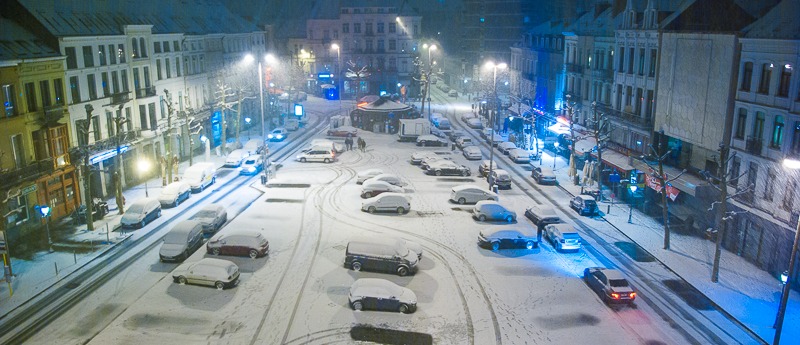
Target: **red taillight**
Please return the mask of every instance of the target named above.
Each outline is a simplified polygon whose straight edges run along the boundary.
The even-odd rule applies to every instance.
[[[613,299],[619,299],[620,297],[621,296],[617,293],[612,293],[611,296]]]
[[[635,298],[636,294],[635,292],[631,292],[629,295],[631,299]]]

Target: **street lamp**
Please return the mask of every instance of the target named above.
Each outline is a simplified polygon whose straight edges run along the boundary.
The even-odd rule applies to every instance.
[[[798,250],[798,244],[800,241],[800,218],[799,216],[793,246],[791,251],[788,272],[786,272],[785,281],[783,275],[781,278],[784,283],[781,295],[781,298],[775,324],[775,332],[773,345],[778,345],[780,342],[781,333],[786,309],[786,306],[790,292],[790,288],[794,273],[794,267]],[[800,169],[800,160],[792,159],[783,159],[783,166],[788,169],[792,170],[796,170]]]
[[[51,210],[51,208],[47,205],[43,205],[39,206],[39,212],[41,216],[41,217],[45,218],[46,231],[48,244],[48,251],[52,253],[54,251],[52,246],[52,242],[49,229],[49,217]]]
[[[245,117],[245,121],[247,126],[247,133],[248,141],[250,138],[249,134],[251,118],[249,117]],[[263,107],[263,102],[262,105]]]
[[[629,187],[631,194],[631,200],[629,204],[630,206],[629,210],[629,214],[628,223],[632,223],[632,212],[634,195],[638,188],[638,186],[633,184],[629,186]]]
[[[337,53],[337,91],[339,100],[340,114],[342,110],[342,87],[343,89],[342,81],[344,74],[342,74],[341,65],[341,58],[340,53],[341,49],[338,44],[335,43],[331,45],[331,49],[336,49]]]
[[[553,168],[555,171],[556,167],[556,163],[557,155],[559,144],[560,143],[556,142],[554,144],[554,156],[553,154],[554,160]]]
[[[490,154],[489,177],[489,186],[491,190],[494,181],[491,181],[491,177],[493,170],[494,143],[494,129],[496,120],[495,117],[499,113],[500,109],[500,105],[497,99],[497,69],[505,69],[508,65],[505,63],[496,64],[490,61],[485,64],[486,68],[491,68],[493,71],[493,85],[494,101],[496,105],[496,111],[491,114],[490,121],[491,128],[490,131]]]
[[[149,197],[148,186],[147,181],[147,177],[143,176],[150,170],[151,165],[149,161],[145,159],[140,159],[138,163],[138,168],[141,177],[145,177],[145,185],[146,197]]]

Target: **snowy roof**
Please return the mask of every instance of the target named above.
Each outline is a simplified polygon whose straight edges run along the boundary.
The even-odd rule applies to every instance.
[[[0,61],[5,61],[23,59],[43,58],[48,57],[56,57],[62,55],[57,51],[50,48],[42,39],[15,22],[6,18],[0,17]]]
[[[399,111],[403,111],[411,109],[408,105],[392,101],[386,98],[381,98],[373,102],[365,105],[359,106],[360,109],[370,111],[377,111],[386,112]]]
[[[800,20],[797,19],[800,12],[800,0],[783,0],[763,16],[744,29],[746,38],[760,38],[783,39],[800,39]]]
[[[573,32],[578,35],[595,36],[600,36],[613,37],[615,28],[617,27],[617,21],[621,20],[621,14],[614,15],[613,8],[610,6],[598,14],[594,11],[589,11],[580,16],[575,22],[567,27],[566,31]]]
[[[125,25],[153,25],[153,33],[180,33],[193,34],[238,33],[260,31],[258,27],[233,14],[219,0],[134,0],[105,1],[91,0],[18,0],[51,33],[56,36],[79,36],[122,35]]]

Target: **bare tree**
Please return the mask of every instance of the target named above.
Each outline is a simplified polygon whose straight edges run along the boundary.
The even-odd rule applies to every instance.
[[[656,149],[651,145],[649,145],[652,153],[655,158],[655,162],[642,155],[640,158],[649,168],[653,177],[658,181],[659,187],[657,192],[661,194],[662,208],[662,214],[664,226],[664,250],[670,250],[670,236],[669,217],[667,197],[667,186],[684,174],[686,171],[685,169],[675,177],[668,178],[663,169],[663,161],[671,154],[672,150],[664,152],[660,139]]]
[[[221,79],[217,82],[217,89],[216,93],[218,100],[217,105],[220,110],[221,116],[221,153],[224,157],[227,154],[226,149],[226,140],[227,142],[226,134],[227,128],[226,111],[232,110],[232,104],[227,101],[228,97],[235,96],[232,92],[230,87]]]
[[[76,121],[76,126],[79,132],[79,135],[83,136],[85,144],[83,147],[78,148],[82,157],[83,157],[82,175],[84,182],[85,195],[84,200],[86,207],[86,214],[87,230],[94,231],[93,206],[93,198],[91,190],[91,167],[89,153],[89,139],[93,108],[91,104],[85,104],[86,118],[84,121]]]
[[[595,140],[598,159],[598,166],[595,172],[596,176],[595,180],[598,185],[598,191],[601,190],[602,153],[606,143],[610,138],[609,122],[605,114],[598,112],[596,108],[596,102],[592,102],[592,119],[589,120],[592,126],[592,135]]]

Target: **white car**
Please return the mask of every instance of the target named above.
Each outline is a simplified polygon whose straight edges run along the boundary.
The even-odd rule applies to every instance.
[[[240,168],[240,175],[255,175],[263,169],[263,160],[261,155],[255,155],[249,157],[245,159]]]
[[[435,152],[431,151],[417,151],[412,153],[411,158],[411,164],[416,165],[421,164],[422,160],[428,157],[436,157],[437,155]]]
[[[451,188],[451,193],[450,200],[459,204],[476,203],[483,200],[496,201],[498,200],[498,194],[475,185],[459,185]]]
[[[230,152],[227,157],[225,163],[224,167],[239,167],[242,163],[249,155],[249,153],[243,149],[237,149]]]
[[[297,154],[296,160],[300,162],[317,162],[330,163],[335,160],[335,153],[332,148],[327,148],[323,147],[316,147],[304,150],[298,155]]]
[[[362,187],[361,197],[366,199],[387,192],[400,193],[404,193],[404,188],[396,186],[384,181],[369,181],[363,184]]]
[[[410,201],[405,195],[398,193],[387,192],[371,198],[367,199],[362,202],[361,210],[371,213],[384,211],[391,212],[396,212],[399,214],[404,214],[410,210]]]
[[[529,163],[530,161],[530,155],[527,150],[517,148],[508,151],[508,155],[510,159],[516,163]]]
[[[177,267],[172,274],[174,281],[182,285],[186,284],[190,284],[214,286],[219,290],[232,287],[238,284],[239,274],[239,269],[237,265],[231,261],[213,258],[204,258],[199,261],[190,263],[185,263]]]
[[[370,169],[359,172],[358,171],[356,182],[358,184],[363,184],[363,182],[371,178],[384,173],[383,169],[379,169],[375,168],[376,169]]]
[[[462,150],[462,152],[463,156],[469,160],[479,160],[483,158],[482,153],[479,147],[472,145],[468,145],[470,146],[465,146]]]
[[[482,129],[483,127],[483,125],[480,119],[475,117],[476,118],[470,118],[465,122],[467,122],[467,126],[473,129]]]
[[[186,200],[190,197],[191,193],[191,189],[188,183],[184,182],[173,182],[163,188],[158,198],[159,201],[162,207],[177,207],[182,201]]]
[[[267,135],[267,138],[271,141],[283,141],[288,135],[288,131],[284,128],[277,128]]]
[[[221,228],[227,220],[227,210],[221,205],[212,203],[206,205],[189,219],[197,221],[202,225],[204,234],[212,234]]]
[[[452,159],[449,157],[440,156],[436,155],[438,156],[427,157],[420,162],[420,166],[423,170],[427,170],[430,166],[436,162],[445,161],[449,161]]]
[[[467,122],[465,121],[469,121],[469,119],[476,118],[476,115],[472,113],[465,113],[460,116],[460,118],[461,120]]]
[[[505,142],[505,141],[498,144],[497,145],[499,151],[504,154],[508,154],[508,152],[512,149],[513,149],[517,148],[514,142]]]
[[[401,187],[405,186],[407,184],[396,175],[392,174],[385,173],[383,174],[379,174],[372,178],[368,179],[363,182],[365,184],[372,181],[383,181],[396,186]]]
[[[362,278],[355,281],[351,286],[348,298],[350,306],[354,311],[360,311],[369,309],[374,310],[398,311],[405,314],[414,312],[417,308],[417,298],[413,291],[407,288],[399,286],[387,280],[376,278]]]

